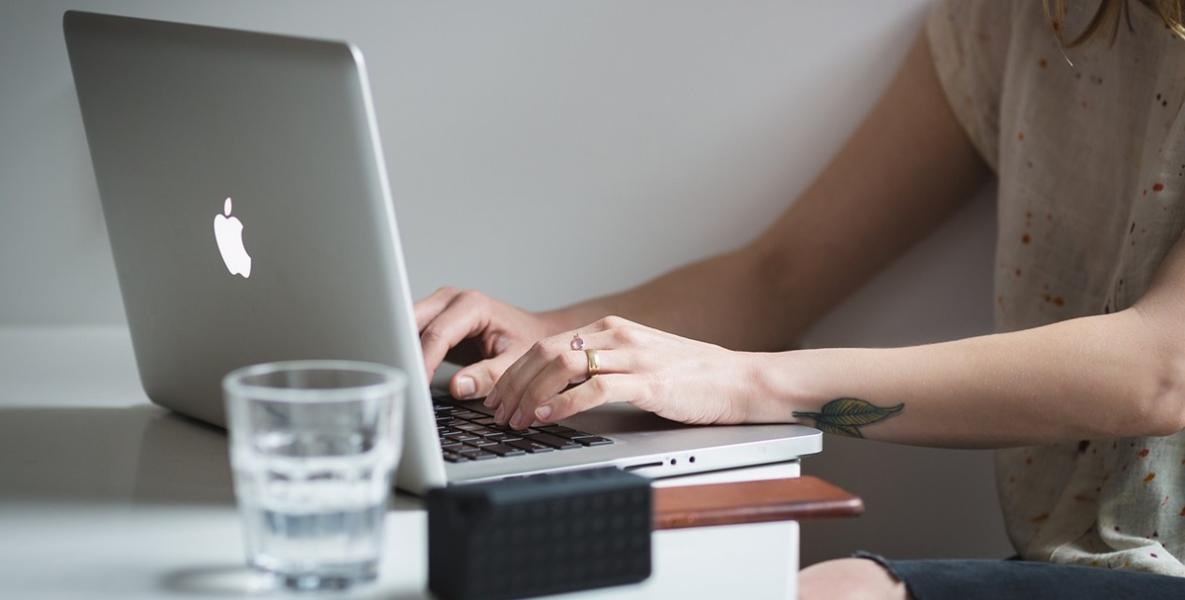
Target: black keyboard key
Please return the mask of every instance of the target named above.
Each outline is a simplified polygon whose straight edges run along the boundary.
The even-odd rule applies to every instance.
[[[588,433],[578,431],[564,426],[553,425],[551,426],[543,426],[538,428],[540,431],[554,435],[567,438],[586,436],[593,435]]]
[[[545,433],[539,433],[531,435],[525,435],[524,439],[540,443],[558,449],[568,449],[581,447],[581,445],[565,438]]]
[[[494,417],[490,416],[484,416],[480,418],[476,418],[472,419],[472,422],[481,425],[487,425],[485,426],[493,425],[495,421]]]
[[[487,452],[483,449],[471,447],[467,447],[459,451],[459,454],[468,458],[475,460],[483,460],[497,457],[497,454]]]
[[[488,439],[500,442],[505,442],[522,439],[521,436],[500,432],[497,432],[483,436]]]
[[[463,431],[472,432],[478,430],[482,430],[487,429],[480,425],[475,424],[466,422],[462,422],[454,425],[458,429]]]
[[[505,444],[519,449],[529,453],[538,453],[549,452],[554,450],[552,447],[533,441],[525,439],[520,439],[518,440],[506,441]]]
[[[465,456],[456,453],[450,452],[444,452],[443,457],[446,461],[454,463],[465,462],[469,459]]]
[[[466,409],[462,409],[462,410],[451,413],[454,417],[468,420],[486,417],[487,415]]]
[[[507,425],[491,425],[490,428],[500,432],[512,434],[519,436],[526,434],[540,433],[538,429],[529,428],[522,430],[517,430]]]
[[[481,447],[485,446],[494,445],[498,443],[498,442],[484,438],[481,438],[467,442],[465,443],[469,445],[475,447]]]
[[[576,442],[584,446],[597,446],[613,444],[613,440],[604,437],[588,435],[586,436],[573,438],[572,441]]]
[[[462,433],[449,434],[445,436],[446,438],[461,442],[469,441],[479,439],[479,437],[465,432],[460,432]]]
[[[482,448],[484,451],[493,453],[499,456],[518,456],[526,454],[523,450],[504,444],[494,444],[496,445],[486,446]]]

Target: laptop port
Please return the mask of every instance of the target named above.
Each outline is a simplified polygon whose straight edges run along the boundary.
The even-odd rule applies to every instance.
[[[657,467],[663,466],[663,462],[659,461],[657,462],[653,462],[634,465],[625,466],[624,469],[626,471],[631,471],[639,469]]]

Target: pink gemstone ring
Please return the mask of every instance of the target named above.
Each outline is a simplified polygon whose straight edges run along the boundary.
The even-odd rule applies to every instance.
[[[570,343],[570,348],[575,351],[583,350],[584,346],[584,341],[577,332],[577,334],[575,334]]]

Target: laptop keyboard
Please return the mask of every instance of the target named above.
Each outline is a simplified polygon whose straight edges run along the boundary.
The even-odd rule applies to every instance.
[[[613,440],[560,425],[543,426],[519,431],[506,426],[495,425],[493,416],[461,405],[447,396],[433,396],[433,404],[438,434],[445,460],[454,463],[477,461],[613,444]]]

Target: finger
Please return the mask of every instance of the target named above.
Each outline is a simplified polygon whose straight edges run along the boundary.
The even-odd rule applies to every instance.
[[[629,329],[641,329],[641,326],[633,322],[617,316],[606,316],[585,326],[566,332],[558,334],[554,337],[570,340],[578,334],[588,343],[590,337],[598,333],[614,330]]]
[[[629,329],[623,328],[599,330],[579,334],[583,342],[581,349],[609,350],[622,348],[634,344],[637,340],[637,335]],[[567,341],[565,348],[573,351],[572,342],[573,335],[570,334],[562,338]]]
[[[507,424],[517,409],[525,386],[541,371],[546,364],[563,353],[572,351],[572,340],[579,330],[586,332],[589,336],[615,326],[620,326],[625,321],[614,317],[609,317],[593,323],[583,328],[551,336],[537,342],[505,372],[495,385],[491,395],[490,405],[496,407],[495,420],[500,425]],[[585,339],[584,334],[580,336]]]
[[[543,360],[535,361],[538,354],[545,351],[537,348],[532,348],[537,354],[529,358],[524,354],[525,361],[513,366],[513,374],[508,368],[505,384],[494,388],[487,396],[484,405],[491,408],[497,408],[505,394],[516,395],[523,381],[531,381],[546,366]],[[608,330],[586,334],[581,336],[584,341],[583,348],[603,350],[620,347],[627,337],[621,334],[622,330]],[[577,354],[582,365],[587,364],[587,356],[581,350],[572,350],[571,331],[543,340],[539,345],[556,350],[556,357],[565,352]],[[582,381],[584,376],[575,382]]]
[[[439,288],[427,297],[415,303],[414,308],[414,313],[418,331],[422,331],[427,324],[437,317],[460,292],[457,288],[447,286]]]
[[[589,379],[589,363],[587,353],[570,351],[562,354],[543,368],[527,386],[523,392],[515,412],[508,421],[512,427],[520,429],[528,427],[534,421],[536,410],[539,406],[562,392],[571,385],[580,383]],[[627,350],[604,350],[596,352],[599,373],[622,373],[635,372],[639,366],[635,358],[637,353]]]
[[[501,354],[493,358],[477,362],[458,371],[451,379],[449,389],[454,398],[466,400],[488,396],[495,383],[501,375],[513,362],[514,356],[507,354]]]
[[[479,333],[486,327],[486,316],[479,304],[471,300],[466,300],[470,296],[456,295],[450,304],[420,332],[422,350],[426,370],[430,378],[452,348],[465,339]]]
[[[571,352],[557,335],[537,342],[508,368],[497,381],[487,400],[486,405],[495,408],[495,422],[505,426],[517,408],[522,391],[541,369],[558,356],[566,352]]]
[[[599,375],[552,398],[535,409],[534,418],[544,423],[554,423],[603,404],[621,402],[634,402],[641,396],[641,384],[636,376],[628,374]]]

